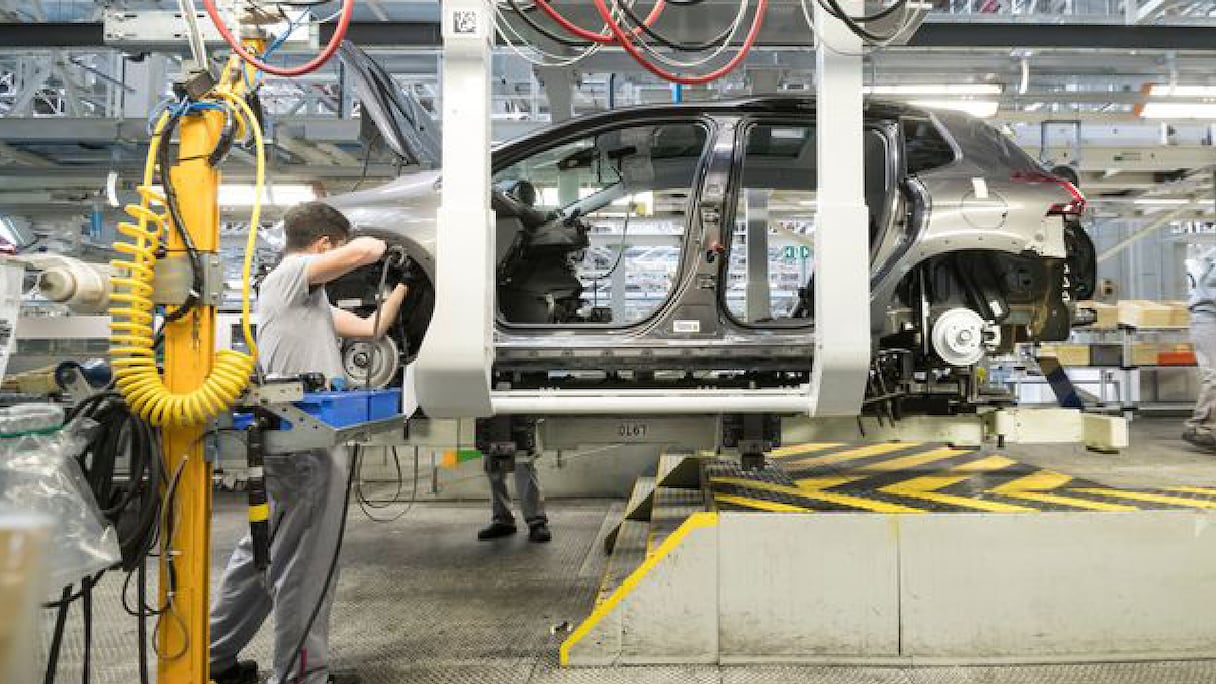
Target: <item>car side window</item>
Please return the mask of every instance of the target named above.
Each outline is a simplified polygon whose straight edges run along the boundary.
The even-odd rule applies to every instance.
[[[493,177],[494,188],[537,211],[507,226],[499,213],[499,310],[506,324],[573,325],[627,325],[647,319],[666,302],[675,288],[697,179],[708,138],[708,128],[697,121],[638,125],[602,131],[535,153],[499,170]],[[534,216],[544,217],[541,226]]]
[[[747,324],[762,324],[810,318],[810,307],[804,304],[813,267],[814,232],[817,213],[815,128],[807,125],[757,124],[746,129],[744,151],[739,177],[724,294],[726,309],[736,321]]]

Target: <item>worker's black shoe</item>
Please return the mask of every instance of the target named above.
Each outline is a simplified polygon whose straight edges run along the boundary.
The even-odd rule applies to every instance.
[[[1192,445],[1198,448],[1210,451],[1216,450],[1216,437],[1209,433],[1199,431],[1193,428],[1187,428],[1182,435],[1182,439]]]
[[[497,522],[492,522],[489,526],[480,530],[477,535],[479,540],[485,541],[504,537],[512,535],[517,532],[516,526],[512,524]]]
[[[222,671],[211,673],[211,680],[216,684],[258,684],[259,680],[257,663],[252,660],[243,660]]]
[[[551,541],[552,535],[545,522],[530,525],[529,536],[529,541],[536,543],[547,543]]]

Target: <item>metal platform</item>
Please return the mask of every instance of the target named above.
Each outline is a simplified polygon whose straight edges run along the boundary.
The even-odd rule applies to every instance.
[[[730,663],[941,664],[1078,662],[1216,657],[1216,630],[1203,607],[1216,598],[1216,488],[1197,487],[1117,488],[1022,463],[1002,453],[930,443],[888,442],[863,445],[819,441],[780,449],[758,470],[744,470],[732,460],[692,455],[666,455],[654,480],[641,481],[626,514],[595,609],[561,647],[565,665]]]

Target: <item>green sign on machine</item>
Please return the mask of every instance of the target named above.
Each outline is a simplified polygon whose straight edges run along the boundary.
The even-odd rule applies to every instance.
[[[787,260],[794,260],[800,258],[805,260],[811,257],[811,248],[807,245],[788,245],[783,248],[783,258]]]

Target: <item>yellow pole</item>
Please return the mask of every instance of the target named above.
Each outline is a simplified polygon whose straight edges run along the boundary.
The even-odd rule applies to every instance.
[[[162,529],[160,589],[161,605],[166,605],[169,584],[167,562],[171,558],[176,579],[172,607],[177,617],[160,617],[158,680],[161,684],[208,684],[209,680],[209,578],[212,465],[204,461],[202,439],[206,427],[165,427],[162,432],[167,473],[174,473],[185,462],[175,496],[173,537],[167,539]],[[225,118],[224,112],[208,110],[181,119],[178,164],[170,171],[183,221],[198,250],[206,256],[218,249],[219,233],[217,194],[221,175],[206,160],[220,138]],[[187,392],[198,387],[211,369],[215,337],[215,308],[200,305],[182,319],[165,327],[165,379],[170,392]],[[171,254],[184,254],[184,246],[174,230],[169,232],[168,247]]]

